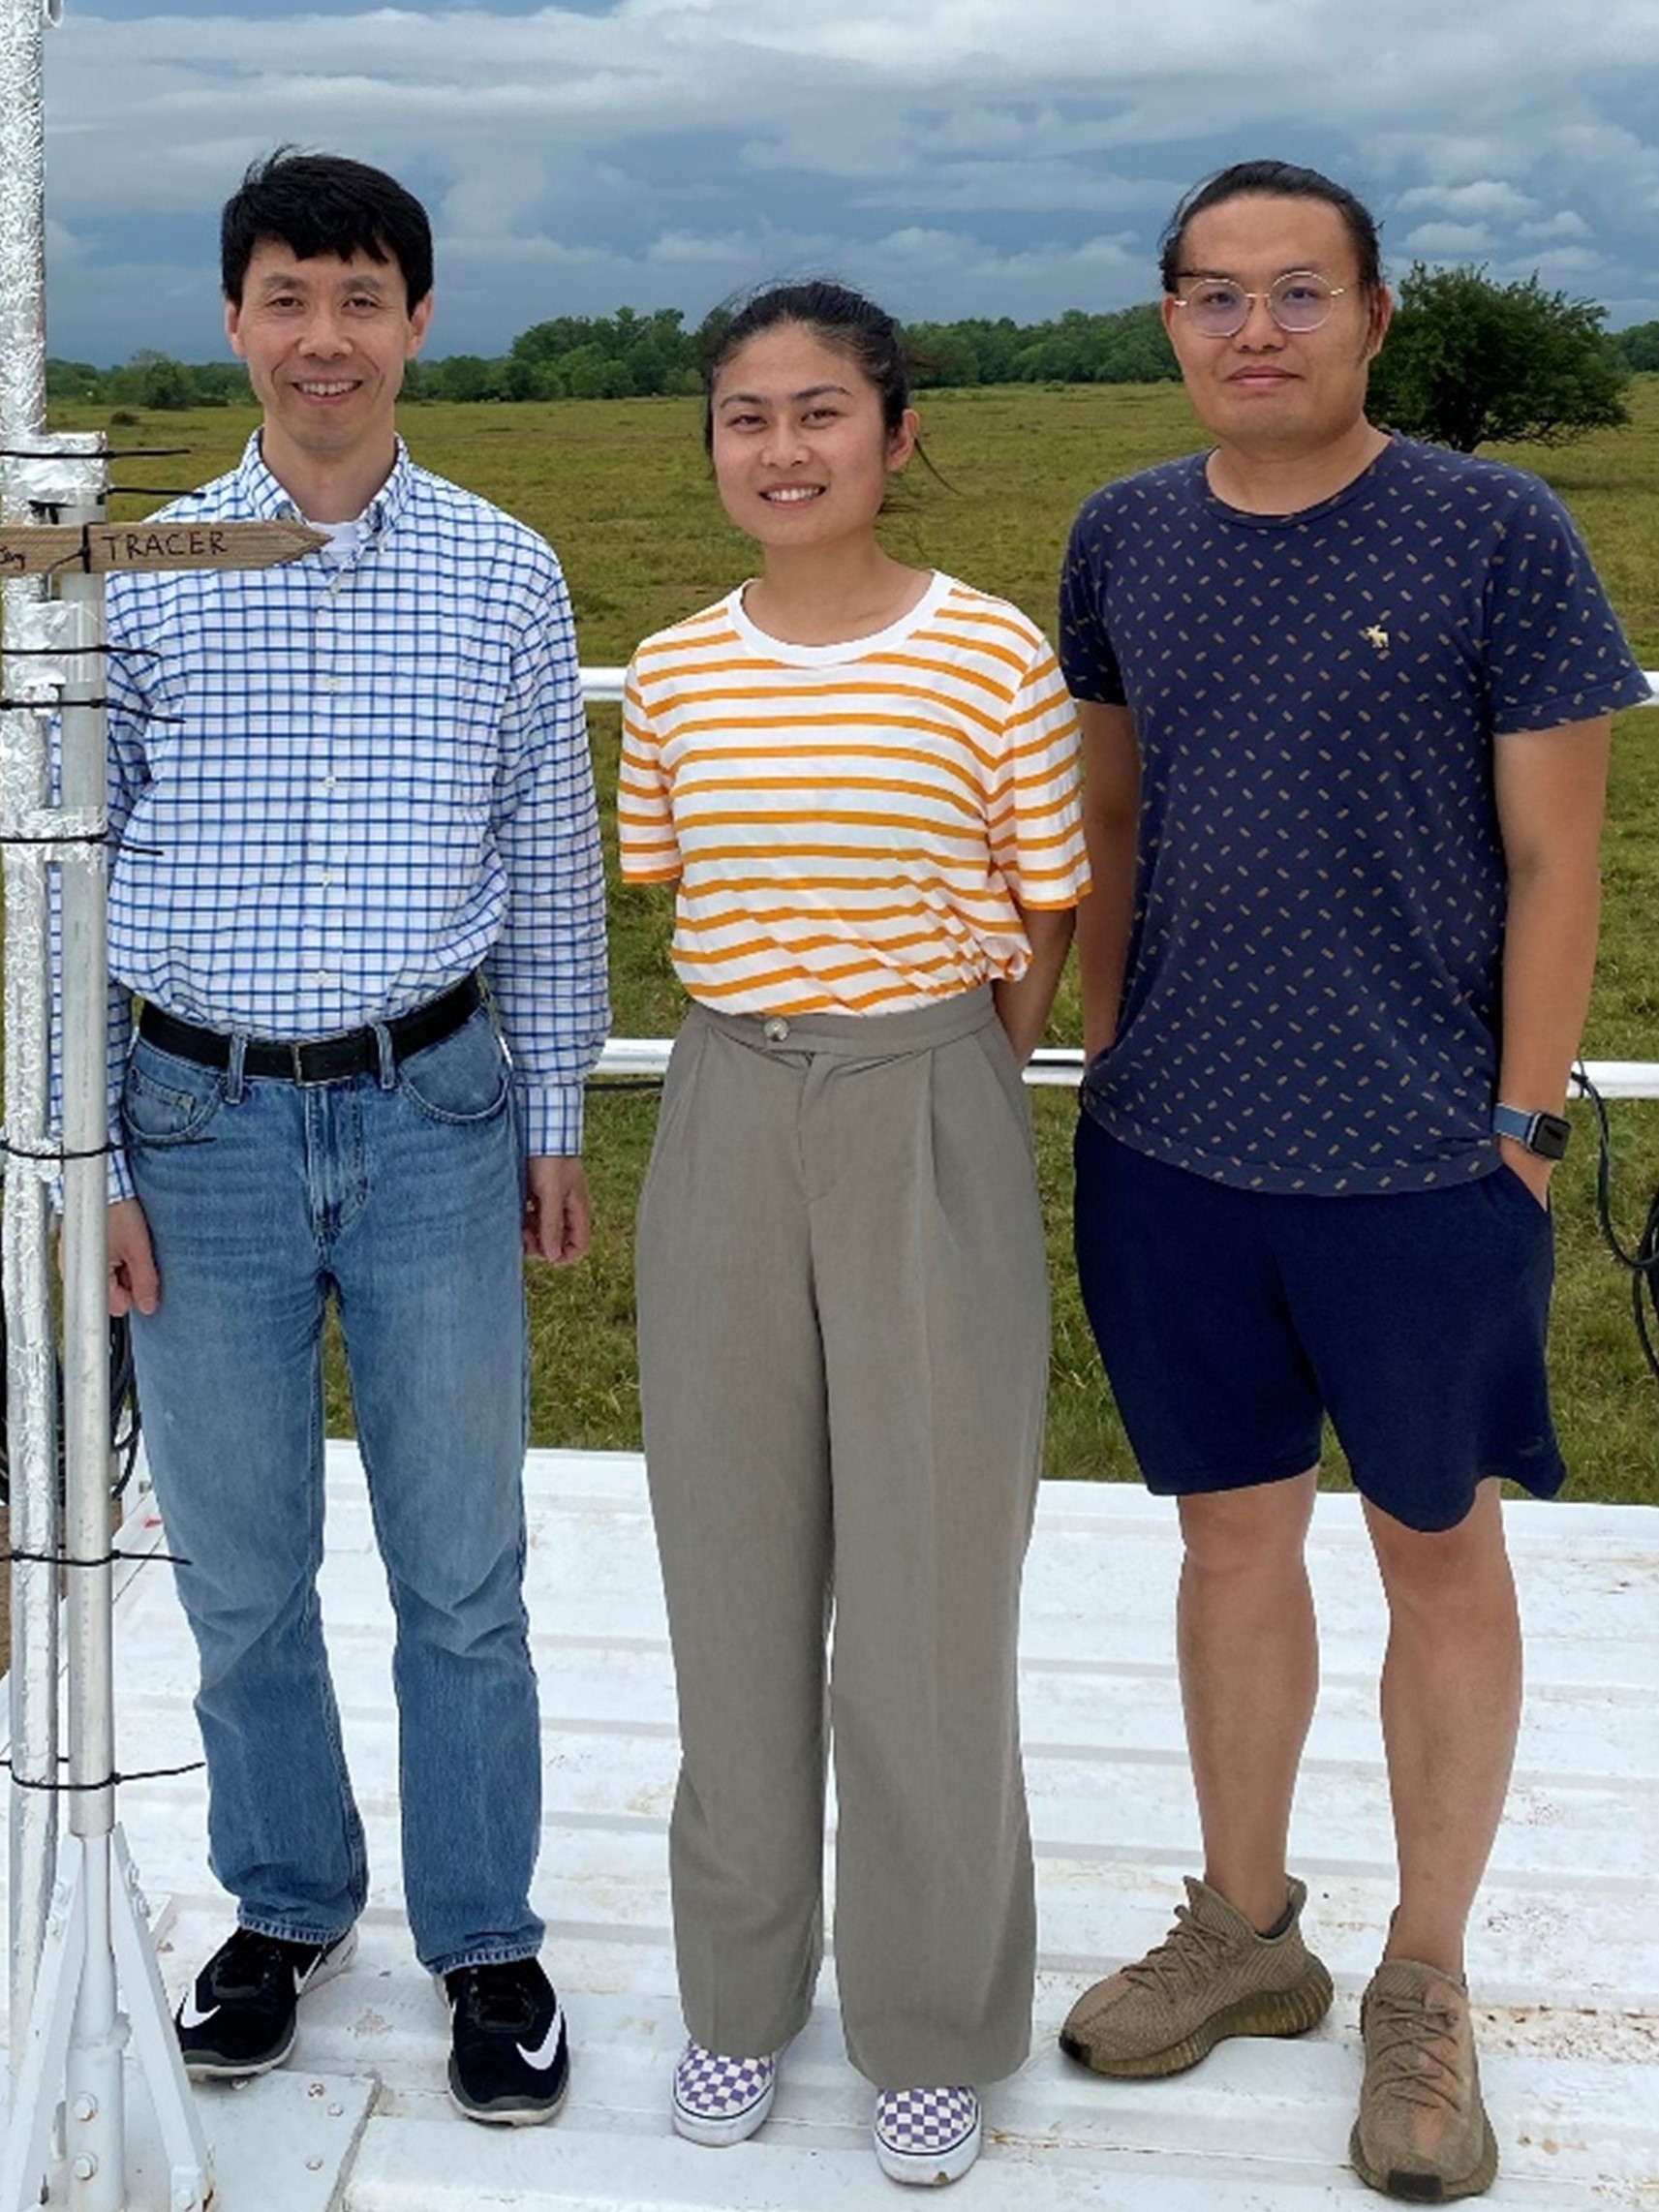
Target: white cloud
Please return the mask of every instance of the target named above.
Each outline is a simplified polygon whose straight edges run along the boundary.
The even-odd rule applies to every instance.
[[[1593,234],[1590,226],[1577,212],[1570,209],[1562,209],[1546,220],[1523,223],[1519,226],[1518,235],[1529,239],[1589,239]]]
[[[1493,232],[1485,224],[1432,223],[1420,226],[1407,235],[1403,244],[1413,255],[1431,260],[1464,260],[1490,252],[1493,243]]]
[[[48,169],[57,271],[106,264],[152,224],[195,223],[206,242],[219,202],[248,161],[281,138],[345,149],[404,174],[432,205],[440,234],[440,344],[493,349],[526,322],[508,286],[515,265],[591,307],[660,304],[669,280],[713,284],[800,235],[934,296],[958,282],[977,311],[999,284],[1013,312],[1055,283],[1094,284],[1077,302],[1118,305],[1152,292],[1154,234],[1182,188],[1210,166],[1259,152],[1310,161],[1355,185],[1383,217],[1389,253],[1512,262],[1538,249],[1599,258],[1619,296],[1659,305],[1659,49],[1651,0],[841,0],[828,12],[774,0],[625,0],[604,15],[555,6],[506,15],[467,7],[109,18],[74,11],[48,45]],[[77,329],[103,314],[116,353],[166,338],[142,308],[212,284],[207,241],[200,270],[151,268],[148,292],[119,267],[72,312]]]
[[[1537,201],[1508,182],[1497,178],[1482,178],[1459,185],[1431,185],[1412,188],[1398,195],[1396,203],[1401,211],[1423,209],[1450,218],[1473,221],[1482,219],[1512,220],[1530,215],[1536,211]]]
[[[876,207],[905,206],[935,211],[1002,210],[1022,214],[1060,211],[1093,214],[1148,213],[1160,222],[1177,200],[1183,185],[1160,179],[1143,183],[1092,169],[1081,162],[1032,160],[997,163],[967,161],[929,165],[924,170],[884,181],[878,189],[856,194],[854,204]]]
[[[1603,280],[1616,277],[1616,269],[1606,256],[1586,247],[1567,247],[1518,257],[1497,273],[1522,281],[1535,274],[1548,289],[1562,289],[1592,296],[1600,291]]]

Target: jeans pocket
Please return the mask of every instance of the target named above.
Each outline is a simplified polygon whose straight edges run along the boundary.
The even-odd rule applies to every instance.
[[[156,1148],[203,1142],[225,1096],[224,1077],[219,1071],[150,1049],[140,1041],[128,1064],[123,1084],[121,1118],[129,1145]]]
[[[480,1007],[455,1033],[403,1060],[398,1068],[399,1089],[427,1120],[446,1125],[481,1124],[495,1120],[506,1110],[510,1092],[510,1075],[503,1047],[487,1012]]]

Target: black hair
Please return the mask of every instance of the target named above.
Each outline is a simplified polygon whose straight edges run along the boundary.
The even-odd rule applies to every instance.
[[[896,320],[857,291],[825,278],[771,285],[748,295],[738,306],[717,309],[704,325],[702,362],[705,399],[704,446],[712,452],[714,426],[714,388],[720,372],[742,347],[764,331],[788,323],[805,327],[827,345],[848,354],[879,393],[884,423],[889,435],[899,430],[910,402],[908,367],[902,330]]]
[[[1177,292],[1187,228],[1194,217],[1212,207],[1241,197],[1255,196],[1316,200],[1333,206],[1342,219],[1359,264],[1359,283],[1363,290],[1373,296],[1382,285],[1380,253],[1376,224],[1367,209],[1353,193],[1314,169],[1272,159],[1237,163],[1201,181],[1183,198],[1160,237],[1159,264],[1162,287],[1167,294]]]
[[[326,255],[348,261],[358,252],[381,263],[395,262],[403,277],[409,310],[415,309],[432,289],[433,254],[430,225],[422,204],[385,172],[341,156],[304,153],[284,145],[249,168],[238,190],[226,203],[221,220],[222,285],[226,298],[239,307],[247,267],[259,244],[279,241],[301,260]]]

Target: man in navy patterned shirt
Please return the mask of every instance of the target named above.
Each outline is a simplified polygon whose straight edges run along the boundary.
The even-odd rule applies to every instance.
[[[1399,1874],[1399,1897],[1362,2013],[1367,2074],[1350,2156],[1371,2187],[1422,2202],[1481,2193],[1497,2167],[1470,2034],[1463,1934],[1503,1804],[1518,1728],[1521,1655],[1497,1478],[1551,1495],[1563,1480],[1545,1387],[1544,1341],[1551,1265],[1548,1188],[1592,975],[1610,714],[1647,695],[1571,523],[1546,487],[1521,473],[1392,437],[1365,416],[1367,375],[1391,317],[1371,218],[1349,192],[1311,171],[1267,161],[1226,169],[1186,197],[1163,240],[1164,321],[1211,449],[1106,487],[1081,509],[1062,579],[1061,660],[1082,712],[1092,896],[1078,917],[1089,1069],[1077,1140],[1077,1247],[1088,1311],[1148,1486],[1180,1499],[1184,1551],[1178,1617],[1183,1696],[1207,1862],[1166,1944],[1078,2000],[1061,2045],[1103,2074],[1174,2074],[1233,2033],[1297,2034],[1324,2015],[1332,1982],[1298,1928],[1306,1889],[1285,1871],[1291,1797],[1316,1690],[1315,1629],[1303,1553],[1327,1412],[1360,1489],[1391,1612],[1381,1700]]]
[[[522,1252],[565,1264],[586,1250],[590,1214],[579,1156],[583,1079],[605,1034],[602,874],[570,614],[557,561],[534,532],[411,463],[394,431],[395,397],[432,315],[430,229],[420,204],[384,173],[340,158],[281,153],[252,169],[223,217],[225,322],[263,413],[238,469],[169,510],[191,517],[306,518],[327,545],[278,570],[122,576],[107,595],[110,644],[111,1308],[130,1309],[149,1459],[201,1666],[197,1707],[209,1767],[211,1865],[236,1900],[238,1926],[183,1996],[177,2030],[193,2074],[238,2078],[280,2064],[293,2045],[297,1998],[349,1961],[369,1880],[318,1614],[323,1467],[320,1349],[326,1303],[338,1306],[374,1522],[395,1610],[404,1891],[416,1949],[451,2005],[450,2094],[469,2117],[510,2124],[548,2118],[566,2092],[564,2017],[538,1957],[543,1929],[528,1899],[539,1832],[539,1722],[521,1590],[526,1403]]]

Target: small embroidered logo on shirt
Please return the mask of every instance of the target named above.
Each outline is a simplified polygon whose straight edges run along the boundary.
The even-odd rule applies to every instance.
[[[1373,625],[1361,630],[1361,634],[1380,654],[1386,655],[1390,646],[1390,632],[1379,625]]]

